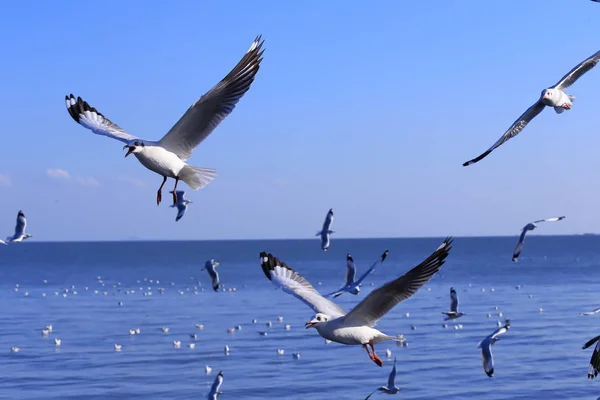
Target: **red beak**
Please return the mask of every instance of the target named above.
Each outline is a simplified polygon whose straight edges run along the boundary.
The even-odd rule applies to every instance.
[[[315,322],[310,321],[305,324],[306,329],[310,328],[314,328],[316,324],[316,322]]]
[[[129,149],[127,153],[125,155],[126,158],[129,154],[133,153],[133,152],[135,148],[134,146],[125,145],[123,148],[123,149],[127,148]]]

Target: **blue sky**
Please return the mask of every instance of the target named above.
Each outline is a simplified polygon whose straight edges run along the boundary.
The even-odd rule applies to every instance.
[[[541,90],[555,83],[568,70],[599,49],[600,4],[585,0],[440,1],[308,2],[237,1],[111,2],[73,2],[28,4],[21,2],[5,3],[0,19],[2,58],[0,88],[0,226],[7,235],[13,230],[17,210],[23,209],[29,220],[29,230],[38,240],[201,239],[313,237],[331,206],[335,212],[334,228],[339,237],[387,237],[465,235],[516,235],[527,221],[563,214],[567,220],[541,228],[535,233],[560,234],[599,232],[600,112],[600,68],[591,71],[566,92],[577,96],[573,109],[559,116],[547,109],[520,134],[479,163],[466,169],[461,164],[486,150],[524,110],[536,101]],[[266,52],[256,80],[230,116],[195,151],[188,163],[217,169],[219,176],[201,191],[186,190],[193,203],[179,223],[167,200],[157,207],[154,196],[162,178],[146,169],[133,157],[124,158],[121,142],[94,135],[74,122],[65,111],[64,96],[73,92],[132,134],[150,140],[162,137],[196,99],[212,87],[237,63],[257,34],[263,34]]]

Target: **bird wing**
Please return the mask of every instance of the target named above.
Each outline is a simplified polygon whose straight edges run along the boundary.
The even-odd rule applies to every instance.
[[[378,320],[400,302],[409,298],[417,292],[424,284],[428,282],[444,263],[450,251],[453,238],[448,236],[444,241],[427,259],[402,276],[388,283],[373,291],[366,297],[345,316],[345,323],[360,326],[374,326]]]
[[[586,349],[595,343],[600,340],[600,335],[598,336],[597,336],[585,343],[582,349]]]
[[[120,127],[107,118],[93,107],[79,97],[76,100],[72,93],[70,96],[65,96],[67,109],[72,118],[78,123],[86,128],[91,130],[95,134],[107,136],[125,143],[138,138],[127,133]]]
[[[593,378],[597,376],[600,371],[600,336],[597,336],[586,343],[582,348],[585,349],[596,343],[594,350],[591,357],[588,369],[588,378]]]
[[[270,253],[260,252],[261,267],[266,277],[276,286],[282,288],[283,291],[292,295],[299,299],[318,313],[323,313],[333,318],[341,317],[346,314],[345,310],[336,304],[322,296],[307,280],[291,268]]]
[[[379,259],[375,261],[371,267],[362,275],[356,283],[358,285],[362,283],[366,277],[374,271],[376,267],[380,265],[386,259],[389,252],[387,249],[380,257]]]
[[[483,367],[484,370],[488,376],[492,376],[494,371],[493,355],[491,348],[491,343],[489,341],[481,345],[481,351]]]
[[[452,288],[450,295],[451,300],[450,303],[450,311],[456,313],[458,312],[458,306],[459,302],[457,294],[455,290],[453,289]]]
[[[507,141],[521,132],[531,120],[543,110],[545,106],[541,101],[538,101],[524,112],[510,127],[502,136],[499,140],[492,145],[489,149],[477,157],[464,163],[463,166],[467,166],[475,163],[483,159],[495,149]]]
[[[554,222],[559,221],[566,218],[564,217],[566,216],[562,216],[558,217],[553,217],[545,219],[539,220],[533,222],[534,224],[542,222]]]
[[[27,222],[26,218],[23,212],[19,211],[16,221],[15,232],[15,234],[13,238],[17,238],[24,235],[25,233]]]
[[[217,395],[223,382],[223,376],[222,372],[219,372],[219,373],[216,377],[210,390],[209,396],[216,395]]]
[[[188,206],[184,203],[182,204],[178,202],[177,206],[178,212],[176,217],[176,221],[179,221],[184,215],[186,211],[187,207]]]
[[[234,109],[237,103],[249,89],[259,69],[263,54],[261,36],[257,36],[247,52],[229,74],[194,103],[164,137],[159,141],[159,145],[179,156],[184,161],[190,157],[193,149],[203,141]]]
[[[328,232],[333,220],[334,214],[333,216],[333,211],[334,210],[330,209],[327,214],[321,231],[321,234],[327,233]]]
[[[598,308],[590,312],[580,312],[580,315],[593,315],[599,312],[600,312],[600,308]]]
[[[209,262],[206,263],[205,267],[211,279],[212,286],[214,291],[217,291],[219,286],[219,277],[214,264],[209,261]]]
[[[596,65],[600,60],[600,51],[598,51],[575,67],[559,80],[555,86],[551,87],[556,89],[563,90],[569,87],[574,83],[582,76],[596,66]]]
[[[396,366],[396,358],[394,358],[394,365],[392,370],[388,378],[388,384],[387,384],[390,389],[395,387]]]
[[[519,240],[514,250],[512,260],[515,261],[517,260],[522,250],[524,243],[525,236],[527,231],[524,227],[519,238]]]
[[[346,286],[349,286],[353,284],[355,280],[356,270],[355,263],[351,255],[347,253],[347,258],[346,279]]]

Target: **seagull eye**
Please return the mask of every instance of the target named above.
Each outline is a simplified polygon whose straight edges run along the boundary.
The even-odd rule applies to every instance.
[[[145,147],[145,145],[142,141],[141,146],[144,147]]]
[[[139,146],[139,142],[137,141],[135,141],[134,144],[135,146]]]
[[[319,317],[321,316],[317,317],[317,321],[321,321],[321,317]]]

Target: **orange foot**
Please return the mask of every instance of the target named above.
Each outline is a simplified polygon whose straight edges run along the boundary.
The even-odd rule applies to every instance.
[[[571,105],[567,104],[564,104],[563,107],[564,109],[569,110],[571,109]]]
[[[377,354],[373,353],[373,355],[371,359],[379,366],[382,367],[383,365],[383,361],[379,358]]]

